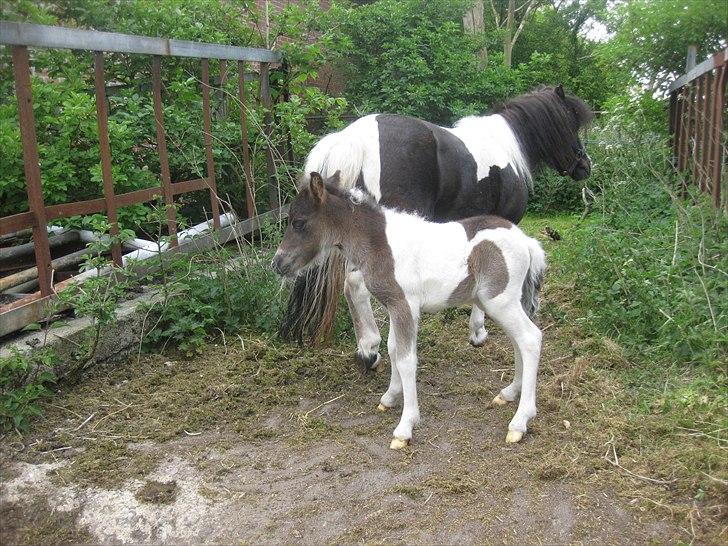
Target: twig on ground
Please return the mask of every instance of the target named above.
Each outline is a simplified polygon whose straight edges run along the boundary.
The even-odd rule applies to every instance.
[[[306,421],[311,413],[343,397],[347,393],[344,393],[315,407],[308,411],[304,414],[299,416],[299,420]]]
[[[74,431],[78,431],[79,430],[91,420],[96,414],[96,412],[92,412],[75,430],[74,428]]]
[[[614,437],[612,434],[612,438],[604,445],[608,446],[605,454],[602,458],[612,465],[622,470],[632,477],[661,485],[671,485],[676,480],[662,480],[651,478],[634,473],[621,465],[618,458],[614,441]],[[609,458],[610,449],[613,455],[614,461]]]

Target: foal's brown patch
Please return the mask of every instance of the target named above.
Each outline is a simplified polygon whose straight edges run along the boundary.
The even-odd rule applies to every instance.
[[[476,289],[485,287],[485,297],[490,300],[503,292],[508,285],[509,277],[507,266],[501,250],[493,241],[483,240],[474,247],[468,259],[468,274],[453,291],[448,300],[448,305],[452,306],[464,303],[472,299]]]
[[[514,225],[511,222],[501,217],[492,215],[483,215],[465,219],[459,221],[463,227],[469,240],[472,240],[477,233],[483,230],[489,229],[504,228],[508,229]]]

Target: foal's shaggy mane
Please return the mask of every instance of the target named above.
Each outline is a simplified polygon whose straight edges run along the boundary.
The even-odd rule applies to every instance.
[[[492,113],[502,115],[514,131],[532,168],[542,162],[552,165],[558,170],[565,168],[573,159],[574,155],[571,145],[578,130],[591,122],[594,116],[589,106],[576,96],[568,94],[562,99],[554,86],[543,86],[496,106]]]
[[[345,189],[333,184],[327,183],[325,184],[327,192],[328,192],[350,203],[355,206],[361,206],[375,210],[379,210],[381,206],[370,193],[357,188]]]

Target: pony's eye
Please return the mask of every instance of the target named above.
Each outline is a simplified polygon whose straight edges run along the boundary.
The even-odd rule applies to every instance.
[[[299,231],[303,230],[306,221],[298,219],[293,221],[292,226],[295,231]]]

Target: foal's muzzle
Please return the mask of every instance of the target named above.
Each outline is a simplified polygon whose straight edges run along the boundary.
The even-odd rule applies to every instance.
[[[283,276],[288,276],[290,273],[291,266],[290,262],[287,262],[282,254],[277,253],[274,257],[271,263],[272,268],[278,275]]]

